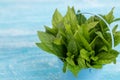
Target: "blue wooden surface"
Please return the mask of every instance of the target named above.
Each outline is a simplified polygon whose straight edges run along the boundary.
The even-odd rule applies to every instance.
[[[38,40],[36,32],[39,30],[44,30],[43,24],[44,25],[52,26],[51,25],[51,21],[52,15],[55,9],[58,8],[63,15],[64,15],[68,5],[73,6],[75,6],[76,9],[80,9],[84,12],[89,11],[87,12],[100,13],[106,13],[114,6],[116,7],[115,12],[115,17],[120,17],[120,11],[119,0],[114,0],[116,1],[110,0],[92,0],[94,1],[88,0],[38,0],[0,0],[0,80],[120,80],[119,76],[120,72],[120,57],[118,57],[116,65],[112,64],[104,66],[105,67],[101,70],[82,70],[77,78],[73,77],[71,73],[67,72],[66,74],[62,73],[62,64],[56,57],[45,52],[36,47],[35,42],[36,42],[40,41]],[[120,45],[116,48],[119,52],[120,50]]]

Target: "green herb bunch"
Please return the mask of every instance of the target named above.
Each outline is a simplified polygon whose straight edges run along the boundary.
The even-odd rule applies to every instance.
[[[52,22],[52,28],[45,26],[45,31],[38,31],[38,36],[40,40],[40,43],[37,43],[35,44],[43,50],[55,55],[61,60],[62,60],[64,64],[63,67],[63,72],[66,72],[66,70],[70,70],[76,77],[78,73],[81,69],[91,68],[95,68],[98,69],[103,67],[103,65],[111,63],[116,63],[116,57],[118,56],[119,52],[113,49],[112,48],[112,42],[110,32],[108,27],[103,20],[102,20],[98,17],[94,15],[93,15],[88,18],[86,18],[84,14],[78,13],[80,12],[76,13],[75,12],[74,8],[72,8],[68,7],[68,10],[65,16],[62,16],[57,9],[55,11],[53,15]],[[108,24],[110,24],[116,21],[120,20],[120,18],[115,18],[113,14],[113,8],[108,14],[104,15],[99,14],[101,15],[100,16],[104,18]],[[118,24],[116,24],[112,30],[114,38],[114,45],[117,46],[120,42],[120,31],[117,30]]]

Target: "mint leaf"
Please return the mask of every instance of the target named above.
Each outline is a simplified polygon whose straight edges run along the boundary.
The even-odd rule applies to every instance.
[[[120,18],[117,18],[113,20],[113,22],[120,21]]]
[[[114,21],[114,17],[113,12],[114,8],[112,8],[112,10],[106,15],[105,16],[106,21],[110,24]]]
[[[48,26],[44,26],[46,31],[46,33],[50,34],[55,36],[57,33],[56,29],[54,28],[49,28]]]
[[[107,64],[113,62],[116,58],[118,55],[120,53],[114,50],[110,50],[107,54],[107,52],[101,52],[96,56],[100,58],[98,59],[97,63],[102,64]]]
[[[53,42],[54,44],[58,45],[62,45],[62,43],[61,38],[55,38]]]
[[[82,44],[80,45],[89,51],[91,50],[91,48],[88,42],[84,37],[84,36],[80,34],[80,30],[76,31],[76,33],[74,35],[74,37],[79,44]]]
[[[51,53],[55,53],[55,52],[52,48],[51,44],[41,43],[36,43],[37,46],[43,50],[48,52]]]
[[[79,13],[75,16],[77,16],[77,18],[79,25],[81,25],[85,23],[87,19],[86,18],[85,16]]]
[[[78,51],[77,44],[74,39],[71,39],[68,44],[67,50],[76,56],[77,54],[78,56]]]
[[[115,33],[114,34],[114,39],[115,45],[116,47],[119,43],[120,45],[120,31]]]
[[[113,34],[114,33],[117,31],[118,25],[118,24],[114,26],[112,30]]]
[[[53,15],[52,22],[53,27],[57,28],[57,26],[59,23],[63,18],[59,11],[56,9]]]
[[[67,62],[64,62],[63,69],[64,74],[65,73],[67,69]]]
[[[73,32],[74,33],[76,29],[77,31],[77,27],[78,21],[76,15],[73,9],[73,8],[68,7],[68,10],[65,16],[64,17],[64,23],[66,24],[70,24],[71,27],[72,25],[71,29]]]
[[[74,55],[70,57],[65,58],[67,59],[66,60],[68,63],[69,64],[73,66],[75,66],[75,63],[73,57],[74,59]]]
[[[103,34],[99,31],[95,33],[102,39],[102,40],[109,48],[110,46],[110,45],[106,39],[104,38]]]
[[[68,68],[74,75],[75,76],[77,77],[79,72],[81,69],[79,66],[74,66],[68,65]]]
[[[56,38],[54,36],[45,32],[39,31],[38,32],[38,36],[41,41],[42,42],[46,43],[50,43]]]
[[[90,54],[88,53],[89,52],[84,49],[81,49],[80,52],[80,56],[87,61],[90,61],[90,57],[89,59]]]

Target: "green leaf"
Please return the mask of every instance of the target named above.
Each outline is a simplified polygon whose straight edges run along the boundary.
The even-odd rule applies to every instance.
[[[38,36],[41,42],[48,43],[54,42],[52,41],[56,38],[52,35],[41,31],[38,31]]]
[[[49,28],[48,26],[44,26],[46,31],[46,33],[50,34],[55,36],[57,33],[56,29],[54,28]]]
[[[86,18],[85,16],[79,13],[75,16],[77,16],[77,18],[79,25],[81,25],[85,23],[87,19]]]
[[[107,39],[107,43],[108,42],[110,46],[112,46],[112,42],[111,33],[109,32],[107,32],[103,34],[105,39],[106,41]]]
[[[97,69],[101,69],[103,65],[99,64],[95,64],[97,65],[92,65],[92,67]]]
[[[83,37],[80,33],[80,31],[76,31],[76,34],[75,32],[74,36],[77,42],[83,46],[86,50],[91,51],[91,48],[88,42],[84,37],[84,35]]]
[[[86,60],[80,57],[82,56],[79,56],[77,60],[78,62],[79,67],[82,68],[86,68],[87,67],[85,61]]]
[[[96,56],[91,56],[91,58],[93,61],[97,61],[98,59],[98,57]]]
[[[114,8],[112,8],[112,10],[106,15],[105,16],[106,21],[110,24],[111,23],[114,21],[114,15],[113,14]]]
[[[68,52],[67,51],[67,56],[70,57],[73,55],[72,53]]]
[[[81,49],[80,52],[80,56],[87,61],[90,61],[89,55],[90,56],[89,52],[84,49]]]
[[[73,73],[73,75],[77,77],[79,72],[81,69],[80,67],[76,65],[77,66],[68,65],[68,69]]]
[[[73,33],[71,29],[71,26],[67,24],[65,24],[65,31],[66,37],[68,41],[68,43],[70,39],[73,38]]]
[[[98,29],[103,33],[109,30],[109,27],[108,29],[109,25],[108,27],[105,22],[102,20],[100,20],[99,24]]]
[[[116,31],[118,32],[114,33],[114,41],[116,47],[119,43],[120,45],[120,31]]]
[[[65,73],[67,69],[67,62],[64,62],[63,69],[64,74]]]
[[[86,25],[88,26],[87,29],[89,31],[93,28],[98,24],[98,21],[94,21],[96,22],[92,22]]]
[[[116,18],[116,20],[115,18],[113,22],[120,21],[120,18]]]
[[[67,63],[68,63],[73,66],[75,66],[75,63],[73,57],[75,56],[70,56],[72,57],[67,57],[66,59]]]
[[[117,31],[118,25],[118,24],[114,26],[112,30],[113,34],[114,33]]]
[[[90,43],[90,45],[93,49],[95,47],[98,37],[97,35]]]
[[[95,16],[93,16],[89,17],[86,21],[86,23],[96,22],[95,21]]]
[[[53,42],[54,44],[58,45],[62,45],[61,38],[55,38]]]
[[[114,62],[114,61],[118,55],[119,53],[118,52],[114,50],[110,50],[107,54],[107,52],[101,52],[96,56],[100,58],[98,59],[97,63],[100,64],[107,64],[113,62]]]
[[[96,32],[96,33],[102,40],[109,48],[110,46],[110,45],[106,39],[104,37],[100,31]]]
[[[88,68],[92,68],[92,65],[90,63],[86,62],[86,64]]]
[[[80,26],[82,30],[81,32],[83,32],[83,36],[89,41],[90,40],[90,36],[89,31],[93,28],[99,23],[97,22],[90,22],[92,23],[84,24],[83,24]]]
[[[98,51],[100,52],[103,51],[107,52],[108,50],[107,46],[105,46],[101,47]]]
[[[59,11],[56,9],[53,15],[52,22],[53,27],[57,28],[57,26],[59,23],[63,18]]]
[[[76,15],[73,9],[73,8],[68,7],[68,9],[67,13],[64,18],[64,24],[70,24],[71,28],[71,29],[73,32],[74,34],[75,30],[77,30],[77,25],[78,23]]]
[[[41,43],[36,43],[36,45],[40,48],[45,51],[56,55],[55,52],[52,47],[51,44]]]
[[[82,33],[81,34],[85,37],[88,42],[89,42],[90,39],[88,29],[89,26],[86,24],[84,24],[80,26],[79,29],[81,31],[78,31]]]
[[[53,50],[54,50],[56,55],[60,58],[65,58],[66,54],[66,49],[64,45],[60,45],[52,44],[53,48]]]
[[[75,56],[78,55],[78,51],[77,44],[74,39],[71,39],[68,44],[67,50],[75,55]]]

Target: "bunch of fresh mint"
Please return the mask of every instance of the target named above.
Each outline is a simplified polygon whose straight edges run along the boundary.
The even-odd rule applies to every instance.
[[[98,17],[96,16],[92,16],[88,18],[85,17],[84,14],[79,13],[75,13],[75,12],[74,8],[72,8],[68,7],[68,10],[65,16],[63,16],[59,13],[57,9],[53,15],[52,24],[52,28],[45,26],[45,30],[47,31],[38,31],[38,36],[41,42],[40,43],[36,43],[38,47],[39,47],[43,50],[55,55],[60,59],[62,60],[64,64],[63,68],[63,72],[66,72],[66,70],[70,70],[76,77],[78,73],[81,69],[88,68],[98,68],[96,69],[103,68],[101,67],[105,64],[113,63],[111,62],[116,63],[116,57],[118,56],[119,52],[113,49],[112,48],[112,42],[111,37],[108,26],[105,23],[105,22]],[[106,20],[108,24],[110,24],[116,21],[120,20],[120,18],[115,19],[113,15],[113,9],[106,15],[99,15],[102,17]],[[116,47],[120,42],[120,31],[117,30],[118,25],[116,24],[114,27],[112,31],[114,36],[114,41]]]

